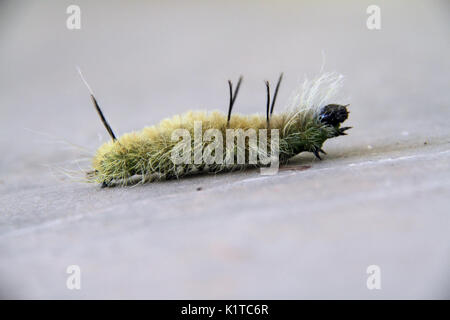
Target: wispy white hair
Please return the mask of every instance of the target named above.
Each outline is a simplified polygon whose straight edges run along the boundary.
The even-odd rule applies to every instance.
[[[330,72],[328,73],[324,73],[312,80],[305,79],[302,85],[298,89],[294,91],[289,100],[290,101],[285,111],[288,115],[286,124],[283,131],[285,131],[295,122],[305,123],[309,119],[317,115],[324,106],[331,103],[338,103],[338,93],[342,86],[344,76],[334,72]]]
[[[339,91],[342,87],[344,75],[333,72],[328,73],[324,73],[311,80],[305,79],[303,83],[291,96],[287,109],[287,111],[296,113],[302,111],[310,110],[316,112],[326,105],[332,103],[337,103],[338,95]]]

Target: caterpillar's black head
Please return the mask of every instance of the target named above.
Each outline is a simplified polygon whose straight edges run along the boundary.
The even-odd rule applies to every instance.
[[[352,127],[340,127],[340,124],[345,121],[348,117],[349,112],[347,109],[348,105],[329,104],[323,107],[320,111],[319,116],[319,120],[323,123],[327,125],[331,126],[335,128],[335,132],[334,136],[346,135],[345,131]]]
[[[341,123],[345,121],[348,117],[349,111],[348,113],[347,107],[348,105],[329,104],[329,105],[324,106],[320,111],[319,119],[320,119],[322,123],[327,124],[333,126],[337,126]]]

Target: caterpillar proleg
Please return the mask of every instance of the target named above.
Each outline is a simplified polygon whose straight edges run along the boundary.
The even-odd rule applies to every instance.
[[[104,187],[116,185],[123,185],[134,182],[149,182],[157,180],[179,178],[198,172],[209,172],[214,173],[249,167],[263,167],[268,165],[268,155],[275,156],[279,164],[284,164],[292,157],[302,152],[311,152],[320,160],[320,153],[326,154],[321,147],[327,139],[343,135],[351,128],[340,126],[348,117],[347,105],[338,104],[333,101],[342,84],[343,76],[335,73],[325,73],[311,81],[305,80],[302,87],[292,95],[290,106],[278,114],[273,112],[283,73],[279,78],[271,99],[270,83],[266,80],[267,103],[265,107],[265,114],[248,115],[232,114],[232,110],[243,79],[240,77],[234,90],[232,81],[228,81],[230,98],[227,113],[216,111],[212,112],[192,111],[163,120],[159,124],[147,127],[139,131],[125,134],[117,138],[106,120],[92,91],[79,70],[82,78],[89,90],[92,101],[100,118],[112,139],[98,148],[92,162],[92,170],[88,174],[88,181],[100,183]]]

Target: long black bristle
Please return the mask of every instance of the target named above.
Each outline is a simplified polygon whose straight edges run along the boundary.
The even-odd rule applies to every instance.
[[[243,79],[243,76],[240,76],[238,80],[238,82],[235,90],[233,96],[232,104],[233,106],[236,99],[237,95],[239,91],[239,89]]]
[[[275,90],[271,107],[270,111],[270,115],[272,115],[274,108],[275,103],[277,96],[280,85],[281,82],[283,77],[283,73],[281,73],[278,80]]]
[[[228,79],[229,89],[229,104],[227,120],[227,125],[229,124],[231,116],[231,113],[233,105],[233,86],[231,81],[229,80]]]
[[[105,118],[101,109],[99,106],[97,101],[93,94],[91,94],[91,99],[101,120],[109,134],[113,140],[117,140],[115,135],[113,131]]]
[[[268,81],[265,81],[267,92],[267,100],[266,113],[266,117],[267,127],[269,127],[269,118],[270,102],[270,86]]]
[[[113,141],[117,140],[115,135],[110,126],[105,118],[101,109],[97,101],[91,88],[84,77],[79,67],[77,67],[77,70],[81,78],[81,79],[87,88],[90,94],[91,99],[101,120],[103,124],[107,130]]]
[[[228,79],[229,88],[229,92],[230,98],[228,111],[227,122],[227,126],[228,126],[230,121],[232,109],[234,105],[240,87],[243,79],[243,76],[240,76],[236,87],[233,94],[233,85],[231,81],[229,80]]]

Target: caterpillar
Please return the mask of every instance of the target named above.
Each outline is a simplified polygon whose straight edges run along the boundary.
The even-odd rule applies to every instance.
[[[243,79],[241,75],[233,91],[233,84],[229,79],[229,101],[227,114],[221,112],[191,111],[163,120],[159,124],[147,127],[139,131],[125,134],[117,138],[107,121],[92,90],[79,70],[82,79],[89,91],[92,102],[111,139],[99,147],[92,161],[92,170],[87,173],[87,181],[99,183],[103,187],[133,183],[143,183],[166,179],[175,179],[201,172],[215,173],[250,167],[267,167],[267,156],[264,162],[262,155],[275,154],[277,164],[286,164],[288,160],[302,152],[311,152],[321,161],[320,153],[326,154],[322,147],[326,140],[346,134],[351,127],[340,126],[348,117],[348,106],[332,102],[341,86],[343,76],[335,73],[325,73],[311,81],[305,80],[302,87],[292,95],[290,105],[280,113],[274,113],[274,108],[283,74],[279,76],[272,98],[269,81],[265,81],[267,100],[264,114],[247,115],[231,114]],[[214,162],[197,161],[198,155],[204,155],[207,149]],[[184,162],[180,163],[174,161],[174,153],[179,155],[180,150],[189,152],[183,155]],[[213,139],[203,139],[212,129],[216,133]],[[179,130],[184,130],[185,135],[173,135]],[[262,150],[258,144],[263,142],[268,149]],[[187,138],[184,144],[180,146],[180,137]],[[244,142],[236,145],[234,139]],[[228,139],[229,132],[236,133]],[[251,138],[256,138],[256,143],[252,143]],[[225,148],[226,154],[220,153]]]

